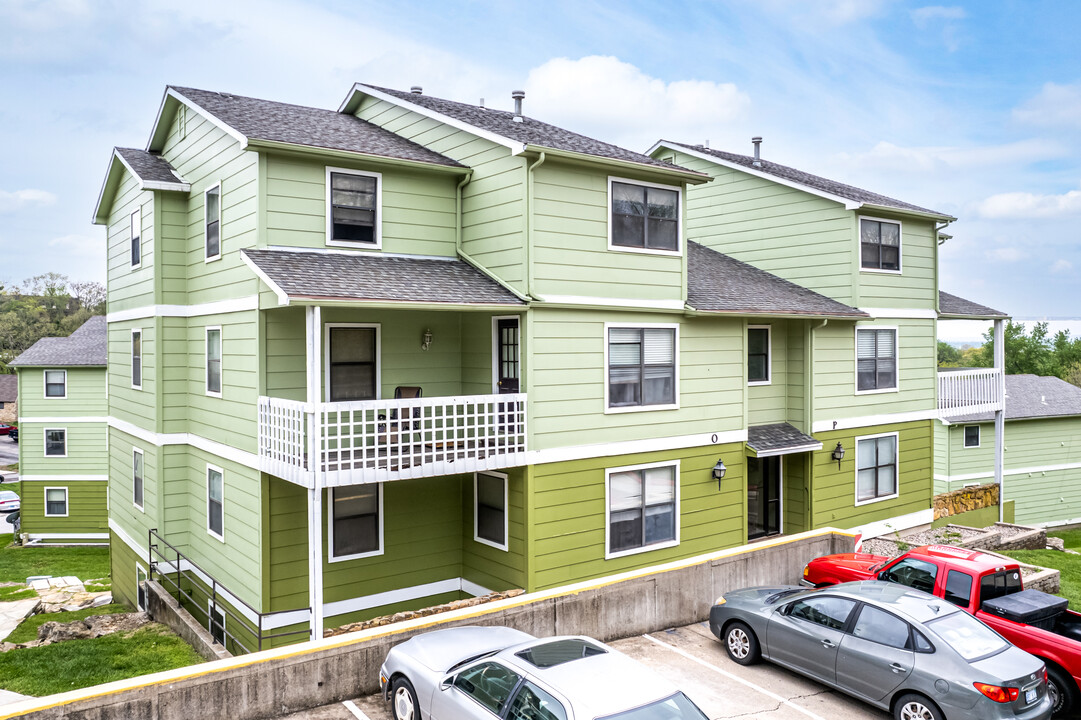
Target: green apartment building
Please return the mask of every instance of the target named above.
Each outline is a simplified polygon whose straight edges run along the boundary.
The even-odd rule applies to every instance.
[[[21,509],[21,531],[32,544],[105,544],[109,542],[107,496],[109,466],[106,382],[106,317],[94,316],[69,336],[42,338],[10,363],[17,370],[19,406],[19,462]]]
[[[739,545],[761,537],[833,525],[873,534],[930,521],[933,422],[940,416],[935,371],[938,231],[951,217],[836,184],[804,174],[802,183],[750,166],[735,171],[709,152],[660,142],[650,155],[634,153],[522,115],[506,112],[358,83],[335,112],[179,87],[168,87],[145,150],[115,149],[94,217],[108,232],[110,490],[115,594],[137,604],[143,577],[180,575],[194,614],[241,650],[307,638],[308,630],[512,587],[538,590]]]

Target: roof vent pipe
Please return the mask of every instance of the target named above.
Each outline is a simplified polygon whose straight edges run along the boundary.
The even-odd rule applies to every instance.
[[[512,97],[514,100],[514,116],[513,120],[516,122],[523,122],[522,109],[522,102],[525,96],[525,92],[521,90],[516,90],[512,92]]]
[[[412,86],[409,91],[413,94],[422,94],[422,87],[420,86]]]
[[[760,145],[762,141],[762,137],[758,136],[752,137],[752,143],[754,147],[754,160],[753,165],[756,167],[761,167],[760,152]]]

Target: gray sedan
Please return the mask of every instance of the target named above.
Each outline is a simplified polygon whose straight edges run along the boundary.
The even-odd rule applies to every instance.
[[[702,711],[672,684],[634,660],[597,641],[583,637],[554,637],[540,639],[507,627],[461,627],[421,634],[392,648],[379,672],[383,697],[391,701],[395,720],[594,720],[708,720]]]
[[[869,581],[840,584],[818,591],[789,586],[749,588],[727,593],[717,600],[710,613],[710,629],[723,642],[729,657],[739,664],[751,664],[763,657],[892,713],[897,720],[1044,720],[1052,714],[1043,662],[1014,647],[973,616],[929,594],[892,583]]]

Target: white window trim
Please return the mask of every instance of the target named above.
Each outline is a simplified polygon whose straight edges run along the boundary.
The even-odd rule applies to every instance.
[[[221,180],[206,188],[203,193],[204,211],[204,263],[214,262],[220,260],[222,256],[222,201]],[[213,256],[207,255],[207,228],[208,224],[207,211],[207,195],[214,189],[218,189],[218,241],[219,245],[218,250],[218,254]]]
[[[143,450],[133,447],[132,451],[133,489],[132,501],[134,507],[140,511],[145,513],[144,507],[145,503],[146,481],[146,471],[145,456]],[[135,487],[134,483],[135,477],[135,458],[136,454],[142,458],[142,486],[143,504],[135,503]]]
[[[474,541],[509,553],[509,483],[507,474],[493,471],[474,472],[473,503],[473,519]],[[479,508],[478,477],[482,474],[502,479],[503,485],[503,514],[504,518],[503,527],[504,544],[499,544],[479,536]]]
[[[215,326],[206,326],[204,329],[204,389],[207,396],[218,398],[222,397],[224,386],[224,340],[221,325]],[[212,391],[209,386],[210,348],[209,333],[216,330],[219,333],[218,338],[220,363],[219,368],[219,384],[222,390],[216,391]]]
[[[518,315],[499,315],[492,317],[492,349],[491,353],[492,363],[492,394],[499,394],[500,365],[499,350],[499,344],[500,340],[498,326],[500,320],[518,320],[519,371],[519,391],[521,391],[521,374],[522,364],[521,360],[522,354],[522,316]]]
[[[55,459],[68,457],[67,432],[67,428],[53,427],[43,428],[43,457],[47,459]],[[64,433],[64,453],[61,455],[51,455],[47,453],[48,443],[48,433],[51,431],[60,431]]]
[[[69,491],[67,487],[63,486],[47,486],[43,488],[44,506],[43,507],[44,517],[69,517],[70,512],[69,497]],[[63,490],[64,494],[64,505],[65,511],[63,514],[49,513],[48,508],[48,494],[50,490]]]
[[[856,455],[853,480],[854,478],[854,506],[860,506],[895,499],[899,496],[901,477],[901,466],[899,432],[894,432],[858,436],[854,437]],[[895,444],[895,492],[891,495],[873,498],[860,501],[858,495],[858,479],[860,464],[859,454],[860,442],[864,440],[877,439],[883,437],[893,437]]]
[[[963,425],[962,428],[962,445],[963,449],[977,449],[981,447],[982,441],[982,429],[979,424]],[[977,441],[975,445],[970,445],[966,444],[966,440],[967,428],[974,427],[977,429]]]
[[[680,377],[681,373],[680,358],[680,327],[678,323],[611,323],[605,322],[603,330],[603,388],[604,414],[618,414],[636,412],[646,412],[672,410],[678,410],[680,406]],[[609,330],[614,328],[651,329],[649,328],[674,329],[674,403],[662,405],[645,405],[618,407],[609,407]]]
[[[129,269],[133,271],[142,267],[143,253],[141,206],[138,206],[129,216],[129,236],[127,246],[127,250]],[[131,235],[131,230],[137,223],[139,230],[138,242],[139,252],[139,263],[131,264],[131,258],[132,248],[135,239]]]
[[[901,275],[904,268],[903,263],[903,251],[904,243],[902,222],[896,219],[859,215],[857,222],[857,261],[860,273],[869,273],[895,275]],[[898,236],[899,240],[898,251],[898,270],[892,270],[876,268],[864,268],[862,265],[862,220],[891,223],[898,225]]]
[[[383,555],[385,551],[384,524],[384,490],[383,483],[375,483],[377,490],[378,536],[378,548],[373,551],[338,556],[334,554],[334,546],[333,497],[336,488],[328,488],[326,519],[327,525],[327,559],[330,563],[374,557]]]
[[[145,612],[147,609],[144,602],[144,606],[139,606],[138,603],[140,575],[143,577],[143,582],[149,582],[150,578],[149,574],[144,566],[137,561],[136,563],[136,593],[135,595],[138,609]],[[149,590],[144,588],[144,598],[148,598]]]
[[[749,356],[749,331],[756,329],[763,329],[767,331],[767,354],[766,371],[767,379],[763,381],[752,381],[748,379],[748,386],[767,386],[772,384],[772,362],[773,358],[772,343],[772,325],[747,325],[748,332],[746,336],[747,340],[747,355]],[[749,378],[749,357],[744,359],[747,364]]]
[[[143,382],[143,377],[145,370],[145,363],[143,362],[144,354],[142,344],[142,328],[133,328],[131,331],[131,343],[129,349],[129,356],[131,364],[131,389],[142,390]],[[135,383],[134,363],[135,357],[135,338],[137,334],[139,338],[139,384]]]
[[[64,369],[52,368],[54,369],[43,369],[43,399],[48,400],[62,400],[67,398],[67,371]],[[59,372],[63,373],[64,379],[64,391],[63,395],[57,396],[50,396],[47,394],[48,386],[48,372]]]
[[[900,389],[901,379],[900,367],[901,363],[900,352],[900,333],[899,326],[890,325],[857,324],[854,331],[854,381],[855,395],[869,395],[889,393],[898,393]],[[895,386],[891,388],[864,390],[859,390],[859,370],[858,335],[861,330],[890,330],[894,331],[895,367]]]
[[[345,247],[363,250],[382,249],[382,236],[381,229],[383,218],[382,196],[383,184],[382,173],[330,166],[325,167],[325,204],[326,226],[325,245],[336,247]],[[373,230],[374,240],[371,244],[367,243],[333,240],[333,230],[331,192],[331,173],[341,173],[376,178],[375,223]]]
[[[323,348],[324,362],[323,374],[324,380],[324,393],[325,402],[331,402],[331,381],[330,368],[331,358],[330,345],[331,329],[342,327],[369,327],[375,329],[375,399],[381,399],[381,323],[325,323]]]
[[[681,472],[681,460],[674,460],[609,468],[605,468],[605,525],[604,548],[606,560],[674,547],[680,545],[681,521],[680,498]],[[673,540],[647,545],[637,548],[614,552],[610,552],[610,526],[611,522],[610,493],[610,478],[612,474],[626,471],[650,469],[658,467],[675,467],[675,477],[674,490],[675,536]]]
[[[608,176],[606,205],[607,247],[609,251],[656,255],[671,257],[682,257],[684,253],[685,242],[683,220],[684,210],[683,190],[681,186],[662,184],[615,176]],[[669,190],[677,192],[677,250],[673,251],[669,250],[630,247],[613,244],[612,211],[612,186],[614,182]]]
[[[225,487],[224,478],[224,470],[220,467],[212,465],[208,463],[206,467],[204,488],[206,495],[206,509],[207,517],[206,524],[208,535],[224,543],[225,542],[224,533],[225,518],[224,505],[224,491]],[[222,509],[221,534],[214,532],[210,527],[210,504],[211,502],[209,484],[211,470],[219,473],[221,480],[222,497],[221,502]]]

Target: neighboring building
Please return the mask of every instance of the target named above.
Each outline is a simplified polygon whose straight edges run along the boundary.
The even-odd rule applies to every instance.
[[[16,375],[12,374],[4,374],[0,376],[0,422],[10,423],[17,420],[18,379]]]
[[[21,531],[33,543],[86,544],[104,544],[108,542],[108,511],[107,502],[108,444],[106,370],[106,318],[95,315],[69,336],[42,338],[10,363],[17,370],[20,402],[19,433],[19,463],[21,506]]]
[[[1015,521],[1022,524],[1045,526],[1081,523],[1081,389],[1059,378],[1030,375],[1006,375],[1005,386],[1004,496],[1015,503]],[[935,423],[935,492],[940,493],[992,481],[996,445],[992,413],[978,413]]]
[[[512,587],[536,590],[700,554],[761,537],[831,525],[878,533],[931,520],[932,421],[940,415],[936,403],[937,225],[953,218],[844,186],[825,194],[805,174],[801,183],[743,168],[744,193],[716,157],[660,145],[650,158],[513,113],[357,84],[336,112],[185,88],[168,87],[146,150],[115,149],[94,216],[108,231],[110,374],[110,498],[114,594],[135,604],[152,560],[187,569],[195,615],[248,648],[302,639],[305,630]],[[710,227],[709,217],[740,216],[730,228]],[[760,196],[740,208],[726,206],[751,192]]]

